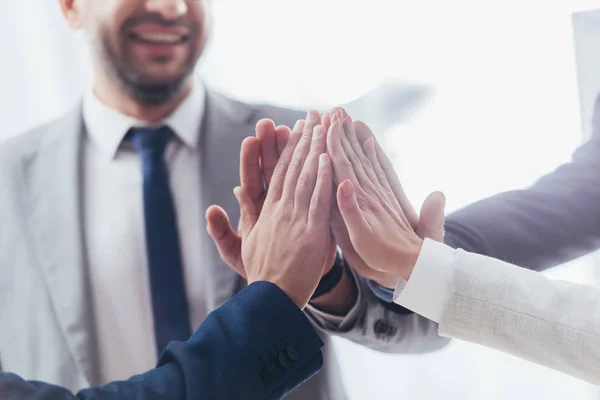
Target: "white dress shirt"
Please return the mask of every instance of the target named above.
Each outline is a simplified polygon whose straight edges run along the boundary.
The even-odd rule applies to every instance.
[[[83,116],[87,131],[83,147],[83,201],[84,231],[97,335],[100,375],[103,382],[124,379],[155,367],[158,357],[155,344],[145,240],[143,204],[143,180],[141,159],[129,144],[122,141],[130,128],[147,125],[106,106],[90,91],[84,97]],[[164,151],[177,218],[185,282],[192,332],[208,315],[201,291],[202,256],[199,244],[204,210],[199,209],[201,189],[198,148],[200,128],[204,110],[205,92],[200,82],[195,82],[192,91],[177,109],[159,125],[167,124],[176,134]]]

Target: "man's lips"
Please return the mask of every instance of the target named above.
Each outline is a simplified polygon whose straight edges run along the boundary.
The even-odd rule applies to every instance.
[[[129,38],[137,42],[149,44],[174,45],[185,43],[189,40],[190,34],[188,30],[178,27],[164,27],[153,25],[142,25],[131,30],[128,35]]]

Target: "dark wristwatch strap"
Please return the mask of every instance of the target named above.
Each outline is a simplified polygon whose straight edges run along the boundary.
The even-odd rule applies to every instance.
[[[332,268],[326,275],[322,277],[314,293],[311,297],[311,301],[325,294],[330,292],[337,286],[341,279],[343,275],[345,267],[345,263],[339,251],[338,253],[337,251],[335,260]]]

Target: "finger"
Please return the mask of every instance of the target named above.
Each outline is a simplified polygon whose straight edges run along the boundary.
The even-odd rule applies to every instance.
[[[308,216],[309,227],[329,226],[330,220],[332,189],[333,184],[332,175],[332,164],[330,158],[327,154],[323,153],[318,157],[318,172],[317,181],[310,202],[310,206]]]
[[[321,124],[323,131],[322,131],[325,135],[329,130],[329,128],[331,124],[331,114],[328,112],[327,112],[323,114],[321,118]]]
[[[385,174],[384,170],[382,168],[376,153],[375,146],[375,141],[373,137],[369,137],[364,143],[365,152],[370,161],[379,184],[383,186],[386,190],[393,194],[393,192]]]
[[[246,238],[250,233],[254,227],[259,217],[259,212],[253,200],[246,189],[242,187],[236,187],[234,190],[234,194],[239,203],[240,211],[240,221],[239,228],[242,238]]]
[[[326,152],[326,135],[323,131],[322,126],[319,125],[314,128],[312,138],[311,147],[298,180],[296,188],[295,208],[297,204],[302,209],[306,209],[310,202],[313,195],[319,169],[320,156]],[[327,157],[327,162],[329,162],[329,157]]]
[[[432,192],[427,198],[423,204],[421,211],[419,223],[416,231],[419,237],[423,238],[429,238],[439,242],[443,242],[445,215],[444,211],[446,200],[444,194],[441,192]]]
[[[390,186],[386,176],[378,160],[375,148],[375,139],[371,137],[364,143],[365,152],[370,160],[372,160],[371,164],[372,164],[374,173],[380,176],[375,178],[377,183],[379,181],[379,186],[382,190],[383,195],[387,200],[388,203],[398,215],[407,225],[411,225],[402,208],[399,202],[396,198]]]
[[[260,164],[262,168],[262,177],[267,185],[270,181],[279,157],[276,129],[273,121],[269,119],[261,119],[256,126],[256,136],[260,141]]]
[[[354,124],[351,118],[349,117],[344,120],[343,126],[345,135],[352,149],[356,155],[360,164],[360,168],[364,171],[364,175],[368,178],[373,185],[379,185],[379,180],[374,172],[372,164],[370,160],[367,156],[363,148],[362,144],[363,143],[359,141],[354,128]],[[355,165],[355,169],[357,168]]]
[[[360,233],[364,231],[367,226],[367,223],[359,206],[354,187],[350,180],[346,180],[339,185],[337,192],[337,200],[340,213],[348,230],[349,235],[353,244],[354,245]]]
[[[215,243],[219,253],[224,262],[242,276],[246,276],[245,271],[238,262],[241,256],[241,249],[242,239],[232,228],[228,215],[220,206],[212,206],[206,211],[207,227],[207,231]]]
[[[377,141],[374,142],[377,156],[383,170],[395,196],[411,226],[416,229],[419,217],[416,212],[405,193],[391,161],[389,159]],[[369,137],[374,137],[373,132],[369,129],[367,125],[358,121],[355,124],[355,131],[360,141],[362,142],[366,141]]]
[[[337,115],[333,115],[331,125],[327,137],[327,150],[331,158],[334,172],[334,182],[336,185],[346,180],[350,180],[354,184],[358,184],[358,181],[354,172],[352,164],[346,154],[342,145],[342,138],[343,134],[342,125],[342,121]]]
[[[240,155],[240,180],[241,184],[248,192],[251,197],[256,201],[264,194],[264,186],[260,163],[261,141],[255,137],[247,137],[242,143]]]
[[[278,200],[282,197],[285,179],[290,161],[291,161],[295,148],[303,134],[305,122],[304,120],[298,120],[292,131],[285,147],[281,153],[270,183],[266,201],[271,202]]]
[[[334,107],[331,111],[330,113],[332,117],[336,115],[343,121],[344,120],[349,116],[346,110],[342,107]]]
[[[278,126],[275,130],[277,142],[277,144],[278,158],[282,153],[289,140],[291,132],[289,127],[285,126],[281,125],[283,126]],[[268,181],[267,184],[269,183]]]
[[[373,183],[366,172],[364,162],[368,162],[363,152],[363,157],[360,157],[355,151],[354,147],[351,145],[348,131],[351,121],[348,117],[342,124],[343,129],[343,133],[341,137],[342,146],[347,157],[351,164],[359,186],[367,191],[373,189]],[[360,150],[362,154],[362,149],[360,149]]]
[[[285,179],[283,193],[283,198],[290,199],[295,199],[295,192],[300,176],[308,155],[310,151],[314,128],[320,123],[321,116],[316,110],[310,110],[307,115],[307,116],[302,135],[293,153],[292,159],[289,163]]]

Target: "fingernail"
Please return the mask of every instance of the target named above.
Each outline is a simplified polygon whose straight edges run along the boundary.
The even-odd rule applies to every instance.
[[[345,127],[350,127],[352,123],[352,121],[350,117],[351,116],[349,116],[344,119],[343,118],[343,123]]]
[[[238,201],[239,203],[239,192],[240,188],[239,187],[235,187],[233,190],[233,193],[236,198]]]
[[[319,163],[321,167],[325,166],[326,165],[330,162],[330,158],[329,158],[328,154],[324,153],[320,155],[319,159]]]
[[[342,183],[342,194],[347,198],[352,196],[353,192],[353,186],[351,181],[347,180],[346,181]]]
[[[307,123],[312,123],[317,119],[316,116],[317,113],[314,110],[310,110],[307,115],[307,120],[306,118]]]

